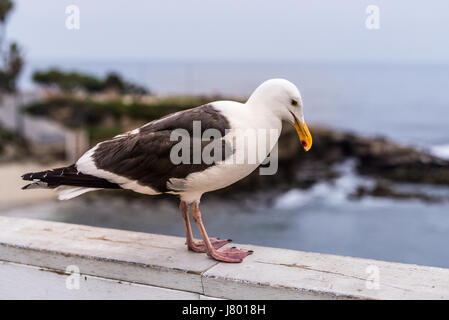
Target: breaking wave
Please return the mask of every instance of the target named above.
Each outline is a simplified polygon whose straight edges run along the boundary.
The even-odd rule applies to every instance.
[[[309,189],[305,190],[301,189],[293,189],[279,196],[274,203],[274,207],[278,209],[288,209],[306,206],[309,204],[324,203],[328,205],[340,205],[348,201],[348,196],[355,193],[356,190],[359,186],[372,187],[374,183],[371,179],[361,177],[355,173],[354,167],[356,161],[350,160],[335,168],[340,175],[336,180],[329,182],[320,182],[314,185]]]
[[[443,159],[449,160],[449,144],[445,144],[441,145],[437,145],[430,147],[430,153],[433,155]]]

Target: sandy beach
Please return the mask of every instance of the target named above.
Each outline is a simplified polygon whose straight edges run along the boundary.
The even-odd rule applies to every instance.
[[[2,181],[0,184],[0,208],[7,208],[15,206],[32,204],[41,201],[56,199],[56,194],[53,190],[37,189],[32,192],[22,190],[20,189],[27,183],[21,179],[21,175],[28,172],[46,170],[55,167],[62,166],[64,165],[60,163],[43,166],[39,164],[33,163],[19,162],[21,163],[0,164],[0,176],[2,177]]]

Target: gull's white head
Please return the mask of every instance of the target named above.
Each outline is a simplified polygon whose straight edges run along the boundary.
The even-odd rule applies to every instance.
[[[294,84],[287,80],[283,79],[271,79],[262,83],[252,94],[248,100],[247,104],[260,108],[264,107],[271,111],[273,115],[283,121],[286,121],[290,123],[295,127],[304,150],[307,151],[312,147],[312,138],[310,133],[304,120],[302,99],[299,90]]]

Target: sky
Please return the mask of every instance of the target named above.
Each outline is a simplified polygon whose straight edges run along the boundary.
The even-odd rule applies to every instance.
[[[47,59],[132,60],[220,60],[243,61],[356,61],[449,64],[449,2],[445,0],[338,0],[303,1],[287,0],[268,1],[206,0],[176,0],[158,1],[118,0],[41,0],[37,1],[15,0],[16,7],[8,23],[8,37],[21,43],[29,60]],[[72,4],[78,6],[80,13],[80,30],[68,30],[64,24],[67,18],[66,7]],[[370,30],[365,27],[367,5],[378,5],[380,29]]]

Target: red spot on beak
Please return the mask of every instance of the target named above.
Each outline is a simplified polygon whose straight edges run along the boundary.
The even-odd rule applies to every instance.
[[[303,147],[307,147],[307,143],[304,139],[302,142],[301,140],[301,143]]]

